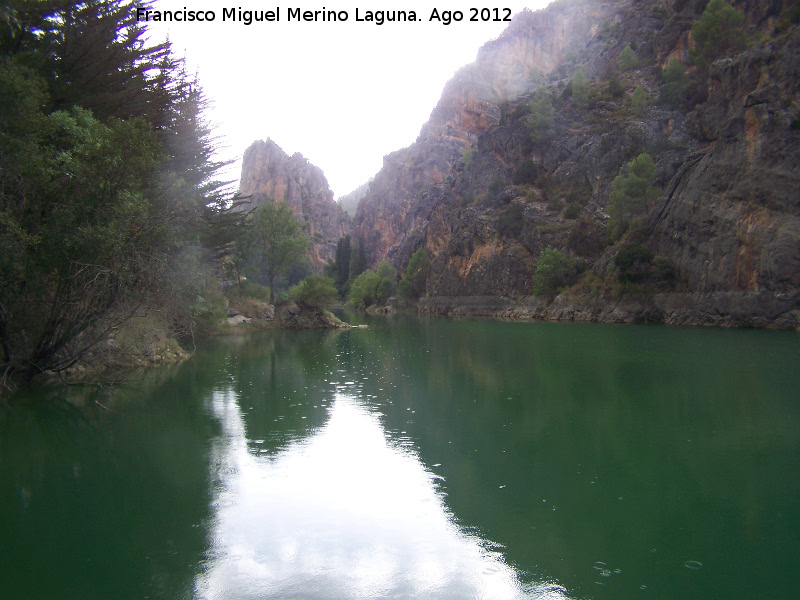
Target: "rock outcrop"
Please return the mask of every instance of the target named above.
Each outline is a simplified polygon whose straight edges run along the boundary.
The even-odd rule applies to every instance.
[[[351,231],[351,219],[334,200],[326,178],[321,169],[313,165],[299,153],[289,156],[272,140],[254,142],[244,153],[240,186],[240,195],[247,197],[247,202],[241,206],[243,210],[250,210],[265,202],[286,202],[297,218],[307,225],[306,232],[311,241],[309,258],[316,272],[321,273],[324,266],[335,257],[336,245],[339,239]]]
[[[354,235],[372,266],[387,258],[402,273],[413,251],[425,246],[432,260],[423,310],[434,313],[497,314],[532,318],[800,327],[800,106],[800,28],[788,2],[733,1],[745,16],[741,34],[750,43],[713,61],[706,70],[692,64],[692,26],[700,18],[707,3],[687,0],[622,0],[599,2],[559,1],[542,11],[520,13],[501,37],[483,47],[475,63],[461,70],[446,86],[441,99],[414,145],[387,156],[354,220]],[[613,178],[626,174],[628,161],[645,151],[653,157],[658,197],[625,233],[610,235],[608,203]],[[532,297],[537,260],[548,246],[566,254],[583,274],[558,296]],[[670,60],[678,60],[685,75],[678,100],[668,100],[663,70]],[[536,91],[545,93],[553,111],[544,130],[531,119]],[[585,75],[588,90],[583,100],[573,96],[573,78],[579,69]],[[634,249],[641,255],[630,272],[622,272],[620,252]],[[638,59],[633,67],[617,68],[618,57],[629,44]],[[636,91],[645,101],[634,108],[631,98]]]
[[[345,323],[330,313],[302,304],[291,302],[281,305],[277,309],[277,316],[280,327],[286,329],[343,329],[350,328],[349,324]]]

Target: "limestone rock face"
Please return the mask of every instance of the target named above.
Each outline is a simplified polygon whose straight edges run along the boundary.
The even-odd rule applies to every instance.
[[[562,0],[539,12],[519,14],[501,37],[483,47],[476,62],[455,74],[413,146],[387,155],[354,219],[354,239],[362,244],[370,267],[387,258],[402,273],[414,251],[423,246],[431,258],[424,311],[517,315],[533,318],[607,320],[800,328],[800,59],[800,24],[787,20],[782,4],[764,0],[732,3],[744,12],[746,48],[710,63],[707,72],[692,64],[692,26],[702,15],[703,4],[678,0],[615,0],[592,2]],[[608,204],[612,183],[642,151],[652,155],[658,196],[621,240],[608,237]],[[572,257],[587,276],[584,284],[555,299],[531,298],[537,259],[548,246]],[[618,273],[617,254],[632,245],[653,255],[643,267],[652,277],[637,286]],[[552,99],[553,114],[548,135],[532,136],[531,101],[540,88]],[[680,60],[688,81],[679,102],[658,99],[667,87],[662,71],[670,60]],[[582,103],[572,97],[572,78],[580,66],[589,84],[588,99]],[[620,72],[616,60],[627,44],[635,50],[638,65]],[[637,87],[647,95],[648,103],[636,110],[630,101]]]
[[[738,291],[754,292],[769,291],[781,294],[797,294],[800,283],[800,129],[792,123],[796,117],[790,99],[798,102],[797,82],[800,77],[800,33],[795,27],[794,34],[763,47],[750,49],[736,57],[717,61],[711,71],[711,88],[708,100],[691,115],[692,132],[703,146],[687,159],[671,182],[655,216],[653,246],[658,252],[673,257],[681,273],[693,291],[702,292]]]
[[[375,264],[384,258],[392,259],[407,254],[402,247],[410,232],[416,231],[420,219],[428,218],[414,207],[431,187],[441,185],[458,167],[463,167],[465,156],[477,149],[479,137],[501,120],[501,106],[536,88],[542,78],[560,64],[571,51],[584,45],[595,35],[600,23],[620,10],[620,1],[601,2],[560,3],[544,11],[525,11],[516,15],[507,29],[498,39],[486,44],[480,49],[476,62],[461,69],[446,85],[440,100],[412,146],[386,156],[383,167],[370,185],[369,191],[360,204],[354,223],[354,232],[363,244],[368,263]]]
[[[299,153],[289,156],[272,140],[254,142],[244,153],[239,194],[250,197],[241,209],[250,210],[266,202],[286,202],[298,219],[307,225],[306,233],[311,240],[309,258],[316,272],[321,273],[322,269],[335,255],[336,245],[339,239],[351,231],[351,219],[334,200],[326,178],[321,169],[313,165]]]

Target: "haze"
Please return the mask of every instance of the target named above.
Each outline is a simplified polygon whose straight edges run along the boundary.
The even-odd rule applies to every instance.
[[[221,21],[222,9],[232,6],[222,2],[202,2],[187,7],[196,10],[215,10],[218,19],[211,23],[149,23],[152,42],[169,37],[176,55],[185,57],[190,69],[195,71],[212,106],[208,116],[221,143],[221,157],[236,161],[222,176],[238,183],[242,153],[254,140],[271,138],[289,154],[300,152],[314,164],[322,168],[336,197],[346,194],[372,177],[381,168],[383,155],[412,144],[439,98],[444,85],[460,67],[473,62],[482,44],[501,35],[508,22],[470,22],[469,5],[410,2],[395,5],[372,2],[340,2],[328,5],[304,5],[303,10],[331,9],[349,12],[348,22],[285,22],[285,12],[291,5],[282,6],[282,22],[245,24]],[[387,22],[382,25],[355,21],[355,8],[363,14],[366,10],[414,10],[420,22]],[[549,4],[548,0],[528,0],[475,4],[476,8],[511,9],[513,15],[527,7],[535,11]],[[447,26],[428,20],[433,9],[464,12],[464,21]],[[186,1],[159,0],[154,7],[159,10],[184,10]],[[238,5],[244,10],[269,10],[281,5],[254,2]]]

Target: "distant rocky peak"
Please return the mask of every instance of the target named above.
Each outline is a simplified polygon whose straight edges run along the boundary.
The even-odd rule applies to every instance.
[[[498,38],[483,45],[479,51],[475,62],[460,69],[446,85],[428,123],[423,127],[420,137],[447,135],[469,142],[499,120],[501,104],[514,100],[536,88],[544,75],[549,74],[562,63],[572,49],[581,47],[598,32],[598,23],[614,13],[626,0],[591,2],[563,1],[551,4],[547,9],[534,12],[527,10],[517,14],[506,29]]]
[[[320,272],[330,259],[334,258],[336,245],[340,237],[350,233],[351,219],[333,199],[333,193],[322,170],[308,161],[301,153],[287,154],[271,139],[256,141],[244,152],[239,194],[248,198],[242,209],[250,210],[266,202],[286,202],[298,219],[307,224],[307,232],[311,240],[310,259],[316,271]]]

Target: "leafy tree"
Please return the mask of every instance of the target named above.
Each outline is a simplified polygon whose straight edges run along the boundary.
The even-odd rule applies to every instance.
[[[409,262],[404,276],[398,284],[397,289],[398,295],[407,299],[418,298],[425,294],[425,288],[430,267],[430,259],[425,248],[419,248],[412,256]]]
[[[705,68],[717,58],[730,55],[743,50],[747,43],[747,39],[742,30],[742,24],[744,20],[743,12],[733,7],[724,0],[710,0],[701,17],[692,27],[692,35],[695,45],[691,56],[698,65]]]
[[[573,280],[577,272],[575,260],[554,248],[548,247],[541,252],[535,266],[533,292],[537,295],[553,295]]]
[[[253,268],[265,276],[270,286],[270,304],[275,302],[275,280],[278,275],[285,273],[303,256],[308,246],[308,239],[302,230],[301,224],[294,216],[289,206],[285,202],[261,204],[252,214],[248,226],[249,245],[252,253]]]
[[[378,291],[381,281],[381,277],[373,270],[367,269],[360,274],[352,281],[348,299],[348,303],[355,308],[363,308],[376,303],[378,296]]]
[[[312,275],[290,289],[289,296],[295,301],[317,309],[321,309],[335,301],[338,295],[334,282],[328,277],[316,275]]]
[[[153,242],[157,240],[159,225],[149,219],[148,183],[156,173],[157,141],[153,130],[141,119],[100,123],[83,109],[55,112],[44,118],[23,105],[17,113],[28,121],[15,123],[0,134],[8,144],[0,157],[0,249],[0,332],[2,336],[4,377],[19,374],[26,380],[45,370],[60,371],[70,367],[118,326],[126,313],[118,310],[137,287],[145,286],[157,255]]]
[[[388,261],[383,260],[375,270],[367,269],[355,278],[352,282],[348,299],[348,303],[355,308],[361,308],[376,304],[383,304],[395,291],[396,271]]]
[[[617,65],[620,71],[625,71],[633,68],[638,65],[638,58],[628,43],[618,57]]]
[[[627,175],[620,174],[613,180],[608,205],[608,211],[611,217],[610,226],[613,238],[622,235],[627,228],[632,218],[643,215],[651,203],[658,194],[659,190],[654,186],[655,166],[649,154],[643,152],[627,164]]]

